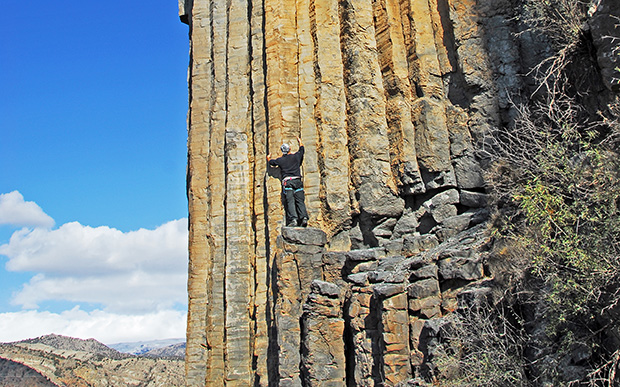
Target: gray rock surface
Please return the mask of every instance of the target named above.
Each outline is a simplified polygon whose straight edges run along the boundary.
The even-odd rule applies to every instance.
[[[601,0],[593,3],[595,4],[590,10],[591,16],[588,22],[592,35],[597,54],[597,59],[605,85],[611,90],[616,92],[620,92],[620,5],[617,1],[611,0]]]

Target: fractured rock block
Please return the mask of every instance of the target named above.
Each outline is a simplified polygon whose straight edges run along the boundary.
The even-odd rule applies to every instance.
[[[325,232],[319,229],[309,227],[305,228],[297,227],[282,227],[282,236],[287,242],[299,245],[307,245],[324,246],[327,242],[327,238]]]
[[[374,248],[370,249],[352,250],[345,253],[347,260],[353,262],[357,262],[374,261],[381,257],[385,255],[385,250],[382,248]]]
[[[397,283],[395,284],[403,283],[407,278],[409,274],[405,271],[399,270],[391,271],[387,271],[377,270],[375,271],[368,272],[367,279],[372,283]]]
[[[311,293],[333,298],[339,298],[341,294],[341,288],[337,285],[333,283],[328,282],[319,280],[314,280],[311,285]]]
[[[453,161],[454,165],[454,169],[457,181],[457,185],[459,188],[468,189],[483,187],[485,184],[483,176],[483,172],[478,161],[471,155],[467,155],[462,157],[457,158]]]
[[[412,377],[409,349],[409,320],[407,300],[407,296],[404,291],[393,294],[381,300],[381,322],[380,326],[383,352],[382,357],[383,374],[386,386],[394,386],[399,383],[405,382]],[[376,287],[375,294],[377,294]]]
[[[356,265],[349,271],[354,274],[356,273],[373,271],[377,269],[379,264],[378,265],[378,261],[371,261],[367,262],[363,262]]]
[[[342,289],[335,284],[322,281],[312,281],[312,291],[303,307],[304,311],[302,318],[302,351],[301,364],[304,386],[311,386],[344,385],[346,376],[345,348],[343,337],[345,324],[342,314]]]
[[[414,212],[407,212],[403,216],[399,218],[393,230],[393,238],[400,238],[406,235],[412,234],[416,231],[419,224],[417,216]]]
[[[359,286],[367,286],[369,283],[369,273],[367,272],[363,272],[359,273],[351,274],[347,276],[347,280],[352,283]]]
[[[446,279],[478,280],[484,276],[483,265],[481,259],[475,259],[463,257],[451,257],[453,258],[448,258],[438,261],[439,274],[441,278]]]
[[[430,297],[419,299],[409,299],[409,310],[415,313],[419,313],[420,316],[428,319],[431,318],[440,317],[441,313],[442,299],[436,296],[430,296]]]
[[[431,234],[426,234],[422,235],[409,235],[405,236],[403,243],[403,254],[406,256],[410,256],[418,254],[423,251],[436,247],[439,243],[438,239],[435,235]]]
[[[346,257],[345,270],[348,273],[356,273],[375,270],[378,268],[379,263],[378,258],[385,256],[385,248],[372,248],[370,249],[352,250],[344,253]]]
[[[417,281],[409,285],[407,289],[409,297],[413,299],[420,299],[429,297],[434,296],[439,296],[440,292],[440,288],[439,283],[437,279],[430,278]]]
[[[323,280],[329,282],[333,282],[335,283],[342,279],[343,273],[342,273],[346,260],[346,255],[341,252],[327,252],[322,255],[322,266]]]
[[[380,298],[388,298],[398,294],[405,293],[405,288],[404,284],[379,284],[374,286],[373,290],[375,295]]]
[[[414,280],[418,280],[428,278],[433,278],[437,279],[438,277],[438,270],[437,265],[433,264],[431,265],[427,265],[415,270],[411,273],[411,279]]]
[[[345,311],[345,318],[348,324],[351,335],[351,339],[353,363],[353,381],[355,386],[374,386],[376,377],[373,373],[376,355],[372,348],[378,348],[379,342],[377,330],[378,320],[376,306],[371,311],[372,289],[369,287],[358,287],[356,286],[352,288],[352,293],[348,302],[348,306]]]
[[[398,238],[400,239],[391,239],[380,245],[386,249],[387,254],[394,255],[401,255],[404,243],[402,238]]]
[[[466,230],[470,225],[473,217],[475,212],[467,212],[462,214],[453,216],[443,219],[440,225],[439,225],[433,230],[437,236],[440,241],[444,241],[451,237],[456,235],[460,232]]]
[[[448,218],[456,216],[458,212],[456,206],[451,204],[441,205],[436,207],[432,209],[431,214],[432,217],[436,223],[442,223]]]
[[[360,187],[359,191],[365,193],[360,196],[360,207],[368,214],[375,217],[386,217],[395,218],[401,216],[404,210],[404,200],[394,194],[384,186],[376,183],[366,183]]]
[[[460,193],[460,203],[465,206],[478,208],[479,207],[485,207],[488,202],[488,195],[483,193],[463,190]]]
[[[456,206],[459,202],[459,192],[455,189],[449,189],[434,196],[430,199],[424,202],[416,212],[416,216],[420,219],[424,216],[431,216],[436,223],[440,223],[445,219],[457,215],[457,210]]]
[[[394,218],[388,218],[382,222],[372,229],[372,234],[376,237],[390,238],[392,235],[392,231],[398,220]]]

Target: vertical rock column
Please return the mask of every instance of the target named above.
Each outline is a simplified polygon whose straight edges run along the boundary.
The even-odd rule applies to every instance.
[[[306,150],[303,166],[304,189],[306,198],[306,204],[312,225],[320,212],[320,202],[319,198],[320,182],[317,147],[318,141],[317,125],[314,116],[314,111],[316,102],[315,61],[315,50],[311,30],[310,0],[297,0],[296,5],[296,19],[298,50],[299,132]]]
[[[381,362],[382,354],[379,346],[381,342],[379,328],[381,318],[377,301],[373,294],[373,287],[368,280],[368,271],[376,269],[378,256],[382,253],[378,250],[357,250],[346,253],[346,263],[345,270],[348,274],[347,279],[351,284],[351,293],[345,305],[345,320],[350,332],[348,360],[350,369],[349,377],[352,381],[353,385],[366,387],[381,385],[383,368]]]
[[[394,175],[398,177],[402,194],[412,194],[424,192],[425,188],[422,182],[416,156],[415,143],[415,130],[412,120],[411,112],[413,97],[413,91],[409,76],[409,66],[407,58],[407,41],[412,38],[408,19],[403,20],[399,0],[384,0],[373,2],[377,33],[377,44],[386,93],[387,109],[386,114],[389,132],[391,161]]]
[[[492,71],[489,54],[496,50],[498,57],[505,60],[512,56],[512,51],[518,52],[517,45],[498,47],[496,41],[503,42],[511,40],[511,36],[514,32],[508,31],[504,28],[494,28],[492,37],[486,35],[485,26],[487,22],[496,21],[497,10],[501,9],[508,10],[512,9],[510,0],[503,0],[486,4],[480,3],[475,0],[449,0],[450,10],[449,15],[453,30],[456,52],[457,64],[466,84],[461,87],[465,90],[476,90],[469,98],[469,128],[473,135],[479,137],[492,126],[500,123],[499,116],[497,81],[502,80],[503,76]],[[514,68],[518,63],[511,63],[509,59],[506,63],[501,63],[502,71],[518,72],[523,70]],[[512,85],[504,84],[505,90],[515,91]],[[515,74],[512,79],[520,79]],[[504,103],[510,103],[506,97]]]
[[[409,319],[407,287],[408,270],[400,266],[404,259],[400,256],[384,256],[385,251],[380,248],[347,252],[346,269],[352,273],[347,275],[347,279],[351,286],[351,294],[345,309],[346,320],[350,333],[348,356],[350,371],[349,379],[357,386],[396,386],[407,382],[412,376],[409,341]]]
[[[302,326],[302,375],[305,387],[320,386],[345,386],[346,366],[343,337],[344,331],[344,320],[342,314],[342,305],[343,289],[333,283],[316,280],[311,284],[311,292],[303,307]]]
[[[375,286],[374,293],[376,298],[380,300],[381,310],[379,312],[381,315],[381,329],[383,364],[383,375],[385,378],[384,386],[394,386],[400,383],[404,383],[412,377],[410,361],[409,340],[409,320],[407,294],[404,290],[405,286],[402,284],[382,284]]]
[[[202,385],[206,379],[205,363],[210,361],[211,352],[207,345],[207,311],[211,295],[207,280],[210,274],[210,259],[213,246],[210,237],[210,224],[208,220],[210,208],[210,200],[208,190],[211,181],[209,175],[201,172],[208,169],[208,156],[210,152],[210,114],[212,102],[210,91],[212,64],[210,60],[211,36],[209,29],[201,26],[210,26],[210,15],[207,9],[196,6],[190,24],[192,38],[190,50],[192,60],[189,68],[190,92],[194,97],[190,100],[189,126],[193,128],[188,132],[188,148],[196,151],[188,153],[188,175],[187,188],[189,211],[189,252],[188,285],[189,304],[186,351],[186,379],[188,385]]]
[[[254,262],[255,242],[253,219],[253,190],[248,188],[254,186],[254,158],[250,66],[250,34],[247,2],[243,1],[228,5],[224,0],[215,0],[210,3],[199,1],[193,2],[190,19],[192,61],[189,74],[190,102],[188,144],[188,193],[190,217],[190,232],[189,303],[186,364],[188,385],[204,386],[247,386],[253,383],[253,346],[254,332],[253,311],[255,288]]]
[[[318,229],[310,228],[294,228],[282,227],[282,234],[277,241],[277,249],[275,261],[276,285],[274,292],[275,301],[274,306],[275,329],[277,330],[277,338],[271,338],[277,341],[278,352],[272,355],[277,357],[273,363],[277,366],[277,375],[273,376],[278,380],[269,380],[273,385],[286,386],[301,386],[300,362],[301,332],[300,320],[302,316],[302,305],[309,293],[312,280],[322,280],[322,257],[327,240],[324,232]]]
[[[267,150],[275,157],[280,157],[280,146],[283,141],[292,145],[292,151],[296,151],[296,137],[300,135],[298,63],[298,49],[296,19],[296,6],[284,0],[264,0],[265,37],[265,70],[267,96],[266,100],[268,125],[267,132]],[[279,226],[284,225],[284,213],[281,202],[281,188],[279,180],[275,178],[268,178],[266,182],[267,196],[267,226],[269,230],[269,246],[275,246]],[[275,168],[269,168],[269,173],[279,175],[279,171]]]
[[[330,235],[346,226],[350,219],[351,208],[349,194],[349,154],[347,146],[346,105],[344,82],[343,75],[344,71],[342,54],[340,48],[340,34],[341,26],[339,17],[337,0],[311,0],[311,25],[315,48],[317,95],[315,118],[319,136],[318,150],[321,179],[320,193],[321,207],[320,222],[322,226]]]
[[[191,64],[189,77],[190,101],[188,144],[188,188],[190,237],[189,242],[189,303],[186,364],[188,385],[223,385],[225,376],[225,300],[224,296],[225,264],[225,169],[224,165],[225,101],[224,89],[220,85],[225,84],[226,30],[226,14],[219,3],[214,2],[213,6],[197,1],[192,7],[190,23],[191,35]],[[213,61],[214,53],[224,61]]]
[[[379,354],[377,346],[377,323],[376,316],[371,314],[371,310],[372,288],[364,286],[352,286],[352,294],[346,311],[348,323],[351,329],[353,353],[350,359],[353,363],[353,380],[355,386],[366,387],[375,386],[376,381],[373,377],[374,362],[375,356]]]
[[[266,161],[267,147],[267,124],[265,100],[266,90],[264,68],[264,39],[263,0],[252,0],[250,21],[251,35],[251,92],[253,98],[252,123],[254,135],[253,143],[254,159],[254,176],[253,203],[255,223],[254,281],[255,291],[253,310],[253,316],[255,327],[254,352],[253,356],[256,367],[255,386],[268,387],[268,370],[267,363],[269,343],[268,332],[268,293],[269,267],[268,262],[269,246],[265,202],[266,193],[267,165]]]
[[[359,197],[359,206],[361,210],[373,216],[399,216],[403,209],[402,200],[398,198],[396,185],[391,172],[387,123],[385,116],[386,105],[381,71],[378,60],[372,2],[368,0],[346,0],[341,3],[342,36],[341,43],[345,65],[345,84],[348,106],[349,151],[351,155],[351,179]]]
[[[416,128],[416,148],[420,165],[425,173],[424,179],[428,189],[434,189],[446,186],[454,186],[456,183],[450,160],[450,145],[446,117],[445,98],[442,69],[440,60],[441,56],[437,48],[432,14],[437,12],[436,3],[429,4],[429,0],[409,0],[407,4],[414,34],[415,70],[411,75],[418,89],[418,96],[413,105],[413,115]]]
[[[210,146],[206,171],[194,171],[199,174],[207,173],[212,181],[206,188],[210,198],[210,211],[207,221],[210,225],[210,232],[209,236],[212,249],[209,255],[203,258],[203,264],[211,265],[207,280],[208,291],[211,296],[207,305],[207,339],[206,346],[210,353],[206,366],[206,386],[224,386],[226,377],[226,297],[225,293],[226,251],[226,172],[224,151],[226,126],[226,82],[227,75],[226,60],[226,48],[227,25],[226,4],[225,0],[215,0],[209,5],[205,5],[201,2],[195,2],[194,7],[211,13],[211,23],[200,27],[209,29],[205,32],[211,35],[212,43],[210,58],[212,65],[212,88],[200,92],[210,93],[212,100],[210,112]],[[199,154],[204,151],[199,148],[188,148],[188,154]],[[199,89],[204,86],[190,78],[191,87]],[[191,124],[189,130],[194,130]]]
[[[253,185],[253,158],[250,89],[250,61],[248,48],[250,44],[249,22],[247,18],[249,6],[246,0],[237,0],[228,4],[226,71],[227,78],[225,155],[226,181],[226,246],[225,279],[226,359],[226,386],[246,386],[252,384],[253,376],[252,362],[254,330],[253,312],[254,284],[254,275],[252,271],[254,260],[254,246],[252,202],[252,190],[247,188]]]

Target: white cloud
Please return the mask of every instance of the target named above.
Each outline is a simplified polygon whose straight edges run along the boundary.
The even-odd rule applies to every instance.
[[[14,295],[12,302],[25,308],[35,308],[43,301],[63,300],[77,303],[84,302],[102,304],[105,311],[119,313],[144,313],[167,309],[177,304],[185,304],[187,300],[186,290],[187,276],[187,218],[168,222],[153,230],[142,229],[125,233],[109,227],[94,228],[74,222],[65,224],[56,230],[41,229],[15,231],[8,244],[0,245],[0,254],[9,257],[6,268],[11,271],[26,271],[38,273]]]
[[[58,313],[31,311],[25,311],[9,313],[0,313],[0,342],[10,342],[37,337],[52,333],[84,339],[94,338],[106,344],[168,338],[181,338],[185,337],[186,317],[186,312],[171,310],[164,310],[142,315],[132,315],[116,314],[98,310],[90,312],[83,311],[78,306],[70,310]]]
[[[53,333],[86,339],[93,337],[105,343],[184,337],[186,324],[185,308],[187,301],[186,289],[188,256],[187,249],[188,232],[186,218],[168,222],[152,230],[144,229],[127,232],[108,227],[88,227],[72,221],[52,230],[54,222],[35,202],[26,202],[18,191],[0,195],[0,223],[25,227],[14,232],[8,243],[0,245],[0,254],[8,258],[5,266],[8,271],[34,273],[32,278],[13,294],[11,302],[24,308],[19,312],[0,313],[0,342],[16,341]],[[36,310],[41,303],[58,301],[75,305],[70,311],[54,312]],[[80,304],[97,305],[98,310],[88,312],[80,309]]]
[[[41,208],[35,202],[26,202],[20,192],[13,191],[5,194],[0,194],[0,224],[5,224],[22,227],[39,227],[50,228],[54,226],[54,221],[49,215],[45,214]]]
[[[173,272],[167,273],[130,272],[107,276],[95,277],[56,277],[48,278],[43,275],[36,275],[14,296],[12,303],[28,309],[38,308],[39,304],[45,301],[62,300],[77,303],[84,303],[103,304],[106,311],[122,313],[144,313],[171,308],[177,305],[185,305],[187,301],[187,295],[186,291],[187,277],[186,272],[178,273]]]
[[[187,218],[166,223],[153,230],[142,229],[125,233],[105,226],[97,227],[84,226],[77,222],[66,223],[56,230],[36,229],[32,230],[22,229],[13,234],[8,244],[0,246],[0,253],[10,258],[6,269],[13,271],[31,271],[57,275],[98,276],[142,270],[150,272],[166,272],[182,270],[187,266]]]

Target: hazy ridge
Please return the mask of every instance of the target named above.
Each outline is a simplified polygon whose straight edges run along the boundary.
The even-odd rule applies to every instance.
[[[178,348],[185,343],[176,343],[173,347],[172,352],[168,351],[165,341],[143,342],[132,347],[145,350],[141,356],[125,353],[109,347],[93,339],[84,340],[54,334],[12,343],[0,343],[0,386],[16,386],[23,385],[23,377],[40,384],[27,384],[38,386],[79,386],[83,385],[94,386],[125,385],[158,386],[184,386],[184,364]],[[123,343],[129,349],[131,343]],[[158,352],[149,353],[154,350]]]

